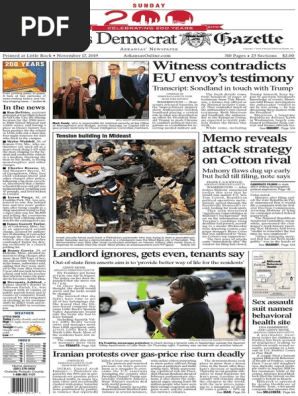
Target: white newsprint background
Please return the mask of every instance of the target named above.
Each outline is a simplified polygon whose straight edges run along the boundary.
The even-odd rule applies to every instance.
[[[1,53],[2,93],[1,97],[2,165],[2,236],[1,307],[2,311],[1,362],[1,394],[91,394],[160,395],[273,394],[296,394],[297,283],[296,278],[296,209],[297,149],[296,124],[297,64],[296,60],[297,16],[295,1],[192,1],[142,2],[90,0],[90,47],[83,53]],[[155,179],[162,207],[170,217],[178,233],[157,219],[147,209],[141,228],[134,234],[124,208],[119,206],[120,231],[110,226],[111,232],[97,233],[92,213],[84,213],[82,200],[76,215],[69,209],[72,195],[65,176],[59,173],[61,162],[75,152],[77,145],[86,144],[91,147],[90,161],[98,158],[97,145],[112,141],[116,151],[129,148],[128,140],[144,140],[144,148],[155,153],[151,156],[161,163],[167,173]],[[119,64],[123,75],[132,76],[142,67],[149,78],[149,95],[141,118],[107,119],[105,115],[98,118],[64,119],[53,113],[53,95],[74,76],[81,77],[84,84],[91,73],[101,78],[109,75],[109,64]],[[131,314],[126,300],[162,298],[161,317],[182,307],[169,297],[169,282],[181,275],[200,276],[208,292],[205,300],[214,316],[214,337],[203,338],[179,336],[150,338],[144,311]],[[190,165],[184,150],[195,150],[194,212],[190,213],[186,197],[180,195],[183,183],[171,187],[170,179]],[[15,89],[16,80],[24,81],[30,67],[46,67],[46,88],[34,83]],[[235,289],[240,288],[243,302],[230,327],[227,302],[235,299]],[[192,317],[185,326],[204,325],[204,318]]]

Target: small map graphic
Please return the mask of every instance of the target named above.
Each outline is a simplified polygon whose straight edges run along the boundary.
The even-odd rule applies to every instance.
[[[253,251],[253,296],[270,297],[295,297],[295,251]]]

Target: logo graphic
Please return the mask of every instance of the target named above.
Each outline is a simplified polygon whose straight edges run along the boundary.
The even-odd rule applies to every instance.
[[[172,11],[167,14],[166,17],[166,22],[170,22],[170,18],[172,18],[174,24],[182,23],[186,23],[187,22],[192,23],[193,21],[193,16],[190,12],[182,10],[175,10],[177,11]]]
[[[195,33],[187,33],[182,35],[181,45],[182,45],[186,42],[191,46],[197,48],[201,46],[205,43],[211,45],[211,42],[209,37],[207,37],[212,35],[202,32],[197,32]]]
[[[159,14],[154,11],[148,10],[150,11],[139,11],[134,14],[132,18],[132,21],[135,22],[140,23],[142,22],[142,18],[144,18],[144,22],[147,23],[147,24],[156,22],[156,23],[160,21],[160,17]]]

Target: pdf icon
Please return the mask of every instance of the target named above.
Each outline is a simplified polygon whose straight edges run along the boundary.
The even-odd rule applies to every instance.
[[[6,52],[83,52],[89,47],[90,39],[90,0],[85,0],[80,5],[80,11],[79,13],[72,0],[51,0],[51,2],[42,2],[39,0],[30,0],[30,2],[18,2],[17,8],[14,2],[7,2],[8,14],[14,15],[13,24],[11,22],[11,18],[3,18],[3,22],[0,26],[2,32],[2,37],[7,37],[7,32],[9,32],[9,39],[3,40],[1,51]]]
[[[37,28],[38,36],[48,36],[52,35],[55,31],[57,36],[61,36],[62,29],[68,29],[69,25],[64,22],[69,20],[69,16],[60,17],[62,16],[57,16],[57,20],[56,24],[52,18],[48,17],[38,17],[36,22],[36,19],[30,16],[22,17],[22,36],[26,36],[28,31]],[[57,30],[56,28],[57,25]]]

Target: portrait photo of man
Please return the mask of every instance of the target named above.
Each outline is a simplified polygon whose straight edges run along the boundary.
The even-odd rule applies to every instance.
[[[109,64],[109,70],[110,76],[107,76],[100,79],[99,90],[96,100],[96,109],[103,112],[108,119],[124,119],[128,117],[128,110],[135,108],[137,112],[141,106],[140,99],[135,88],[131,77],[120,74],[120,66],[115,63]]]

